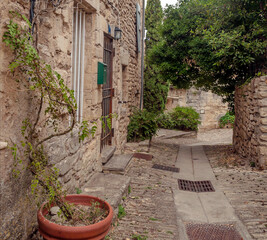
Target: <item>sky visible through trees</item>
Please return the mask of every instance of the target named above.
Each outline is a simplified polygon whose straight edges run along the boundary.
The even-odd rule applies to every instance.
[[[161,5],[164,9],[166,5],[166,4],[173,5],[175,5],[177,2],[177,0],[161,0]],[[146,4],[147,2],[147,0],[146,0]]]

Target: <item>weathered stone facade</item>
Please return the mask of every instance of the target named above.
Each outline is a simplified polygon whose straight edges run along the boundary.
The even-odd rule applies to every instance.
[[[249,161],[255,163],[258,168],[267,169],[267,76],[262,77],[256,78],[249,83],[241,87],[236,89],[235,94],[235,112],[236,118],[235,122],[234,131],[233,141],[234,147],[237,152],[244,157],[248,158]]]
[[[176,89],[171,87],[169,91],[166,106],[167,111],[169,111],[177,106],[186,107],[191,107],[197,111],[200,115],[201,119],[201,123],[199,126],[199,130],[219,128],[219,119],[226,113],[228,109],[228,105],[222,102],[222,98],[219,96],[209,91],[209,92],[204,91],[193,88],[187,90],[183,89]]]
[[[101,121],[102,109],[102,85],[97,85],[97,67],[98,61],[103,62],[104,34],[110,35],[112,39],[114,27],[118,26],[122,31],[122,38],[118,40],[113,39],[113,47],[115,51],[113,59],[113,81],[114,95],[112,103],[113,112],[118,114],[118,118],[112,120],[112,126],[114,130],[114,136],[111,144],[116,146],[118,152],[123,151],[126,142],[127,128],[132,107],[139,105],[141,88],[141,53],[137,51],[136,3],[139,3],[142,10],[142,0],[125,0],[122,5],[119,0],[98,0],[66,1],[58,8],[54,8],[49,1],[36,1],[35,7],[35,12],[44,9],[48,10],[38,16],[35,28],[37,47],[41,57],[63,76],[68,86],[72,87],[73,21],[74,12],[77,6],[85,12],[86,31],[85,38],[85,43],[83,106],[83,120],[97,121],[98,129],[95,137],[87,139],[83,143],[79,142],[77,129],[66,136],[51,139],[45,146],[48,150],[50,162],[60,169],[61,180],[70,192],[75,192],[75,188],[79,188],[91,177],[92,173],[102,171],[102,165],[100,155]],[[20,133],[21,123],[23,119],[32,114],[31,95],[27,93],[14,81],[13,77],[8,71],[8,65],[12,58],[12,52],[0,41],[0,133],[0,216],[0,239],[26,239],[36,221],[36,207],[30,203],[29,187],[31,179],[28,171],[23,171],[20,180],[12,179],[13,160],[10,151],[6,144],[17,143],[21,140]],[[9,10],[16,10],[29,17],[29,11],[30,5],[28,0],[2,0],[0,4],[0,33],[1,39],[5,29],[5,25],[9,20]]]

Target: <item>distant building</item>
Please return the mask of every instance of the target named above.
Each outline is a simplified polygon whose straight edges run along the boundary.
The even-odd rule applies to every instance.
[[[167,99],[166,107],[167,111],[169,111],[177,106],[186,107],[191,107],[195,110],[200,114],[200,118],[201,123],[199,126],[199,130],[205,130],[217,128],[219,127],[219,119],[227,113],[228,109],[228,104],[223,102],[221,97],[209,91],[209,92],[204,91],[193,88],[187,90],[185,89],[177,89],[171,86],[169,92]]]

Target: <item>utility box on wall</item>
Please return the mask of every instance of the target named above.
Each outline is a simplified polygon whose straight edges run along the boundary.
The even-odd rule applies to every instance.
[[[107,81],[107,65],[101,62],[98,62],[98,73],[97,84],[105,84]]]

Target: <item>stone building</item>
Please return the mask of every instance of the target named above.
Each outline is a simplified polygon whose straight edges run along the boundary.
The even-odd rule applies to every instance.
[[[204,91],[193,88],[187,90],[185,89],[177,89],[171,86],[167,98],[166,108],[168,112],[169,111],[177,106],[186,107],[191,107],[195,110],[200,114],[201,120],[200,118],[201,123],[199,126],[199,130],[219,128],[219,121],[220,117],[224,116],[228,110],[228,104],[223,102],[221,97],[209,91],[209,92]]]
[[[79,188],[91,177],[92,173],[102,171],[101,152],[105,145],[111,145],[116,146],[118,152],[122,151],[126,142],[127,128],[132,107],[140,105],[141,81],[141,49],[142,0],[56,0],[39,0],[35,1],[21,0],[1,0],[0,5],[0,33],[1,39],[5,30],[5,26],[9,21],[9,10],[16,10],[29,18],[29,10],[34,8],[34,14],[33,18],[35,22],[34,36],[40,56],[62,75],[68,86],[74,90],[78,105],[77,121],[88,120],[97,121],[98,125],[96,136],[80,144],[76,130],[67,136],[52,139],[46,144],[51,162],[59,168],[61,178],[67,188],[73,192],[75,188]],[[32,232],[32,225],[35,221],[35,207],[30,207],[29,194],[30,177],[25,169],[20,180],[12,178],[13,159],[8,144],[20,142],[20,135],[21,121],[31,114],[31,96],[21,89],[13,78],[8,69],[9,62],[13,59],[11,51],[0,40],[0,174],[1,178],[0,191],[0,239],[26,239],[28,233]],[[118,117],[112,120],[112,130],[103,132],[100,118],[111,113],[116,113]],[[98,73],[103,63],[107,65],[107,83],[101,84]],[[116,40],[115,29],[122,31],[121,38]]]
[[[236,151],[238,153],[249,161],[252,167],[253,165],[261,169],[267,169],[267,76],[264,76],[255,78],[251,81],[241,87],[237,88],[235,92],[235,116],[236,114],[235,122],[233,140],[233,144]]]

